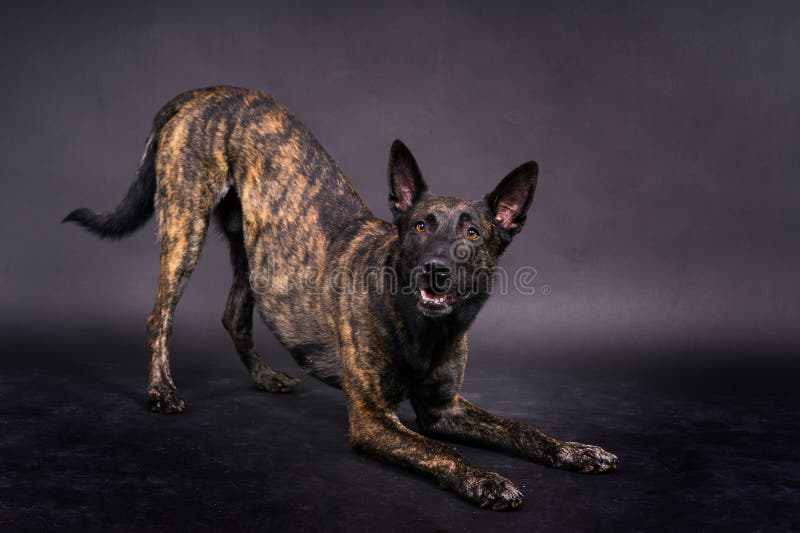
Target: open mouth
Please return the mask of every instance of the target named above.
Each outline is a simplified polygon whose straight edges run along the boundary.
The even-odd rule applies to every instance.
[[[437,292],[431,289],[425,288],[416,290],[417,304],[418,309],[424,314],[431,317],[447,315],[451,312],[454,304],[458,302],[458,296],[451,292]]]

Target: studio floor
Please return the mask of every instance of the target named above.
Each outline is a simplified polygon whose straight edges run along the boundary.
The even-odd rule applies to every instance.
[[[205,531],[631,531],[741,530],[788,531],[800,528],[800,401],[794,389],[798,368],[751,354],[743,354],[736,364],[719,365],[699,354],[679,354],[680,364],[632,356],[534,357],[473,348],[464,391],[465,397],[498,413],[524,420],[562,439],[599,444],[620,456],[620,470],[608,476],[588,476],[550,469],[508,455],[465,446],[454,446],[472,461],[512,479],[525,494],[525,505],[514,513],[483,511],[449,494],[428,479],[351,452],[347,443],[343,394],[301,374],[282,351],[269,359],[303,380],[292,394],[268,394],[255,389],[222,334],[203,344],[175,341],[173,371],[187,403],[187,413],[177,416],[155,415],[144,408],[146,361],[144,335],[104,327],[102,336],[88,326],[44,335],[19,329],[7,333],[0,375],[0,530]],[[413,425],[413,414],[405,405],[400,414],[405,423]]]

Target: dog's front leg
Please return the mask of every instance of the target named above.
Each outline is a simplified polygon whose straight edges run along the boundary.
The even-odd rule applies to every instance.
[[[470,464],[452,449],[440,443],[425,437],[405,427],[388,408],[367,407],[363,399],[348,397],[348,404],[351,446],[357,450],[389,462],[412,468],[436,478],[440,485],[458,494],[462,497],[482,507],[497,510],[510,510],[520,506],[524,496],[509,480],[493,472],[482,470]]]
[[[457,395],[450,401],[440,405],[433,406],[413,401],[419,423],[425,433],[453,440],[476,443],[501,449],[550,466],[578,471],[585,473],[601,473],[616,469],[618,462],[617,457],[597,446],[571,442],[562,442],[527,424],[496,415],[474,405]]]

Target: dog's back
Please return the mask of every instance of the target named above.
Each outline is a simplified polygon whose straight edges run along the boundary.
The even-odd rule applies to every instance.
[[[339,385],[339,362],[335,360],[334,320],[330,312],[331,296],[327,281],[332,264],[331,253],[344,247],[360,231],[387,234],[386,225],[371,214],[339,168],[306,127],[270,96],[260,91],[221,86],[189,91],[176,97],[158,111],[137,178],[125,199],[115,210],[99,213],[84,209],[74,211],[66,219],[78,222],[102,237],[121,238],[139,227],[155,212],[163,249],[159,294],[179,293],[196,261],[212,213],[216,214],[231,242],[236,284],[246,279],[249,290],[258,292],[259,310],[265,322],[302,365],[325,381]],[[172,299],[156,307],[150,321],[159,330],[158,314],[174,305]]]

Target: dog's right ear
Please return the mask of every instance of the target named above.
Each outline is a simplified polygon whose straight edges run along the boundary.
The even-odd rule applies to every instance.
[[[391,146],[388,165],[389,197],[390,209],[394,215],[407,212],[427,189],[426,185],[416,162],[409,149],[399,140],[395,140]]]

